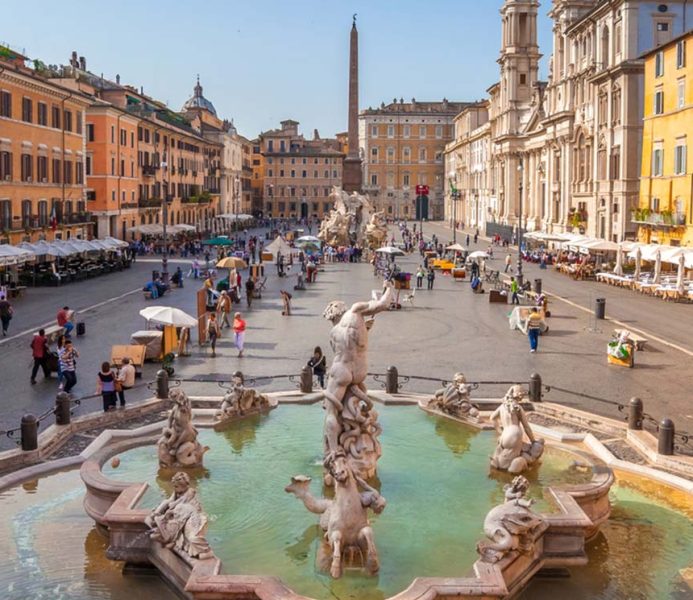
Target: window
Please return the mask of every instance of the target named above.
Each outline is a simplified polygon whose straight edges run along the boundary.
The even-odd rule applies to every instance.
[[[138,126],[137,129],[138,141],[143,141],[143,130],[141,126]],[[165,139],[166,141],[166,138]]]
[[[4,91],[0,91],[0,116],[10,118],[12,117],[12,97],[10,92]]]
[[[32,182],[33,170],[33,157],[28,154],[21,154],[21,181],[28,182]]]
[[[8,200],[0,201],[0,229],[11,229],[12,221],[12,202]]]
[[[379,149],[378,147],[374,147],[372,148],[371,149],[371,163],[377,163],[378,161]]]
[[[372,186],[377,186],[378,184],[378,178],[377,174],[371,174],[370,178],[370,182]]]
[[[144,129],[144,142],[148,144],[149,142],[150,144],[150,132],[148,129]],[[174,141],[172,137],[171,142],[172,148],[174,145]],[[113,133],[113,128],[112,131]]]
[[[112,157],[111,160],[111,175],[114,176],[115,174],[115,158]]]
[[[67,131],[71,132],[72,130],[72,112],[68,110],[65,110],[63,115],[64,123],[64,127],[65,131]]]
[[[685,79],[679,79],[677,85],[677,108],[683,108],[685,105],[685,90],[686,88],[685,83]]]
[[[44,183],[48,182],[48,160],[46,156],[39,156],[37,159],[37,182]]]
[[[78,111],[74,114],[76,114],[76,126],[75,130],[77,134],[82,134],[83,126],[83,115],[82,111]]]
[[[395,129],[393,125],[388,125],[387,130],[387,137],[389,138],[393,138]]]
[[[115,127],[113,126],[111,126],[111,143],[115,143]]]
[[[290,175],[293,179],[296,175],[296,174],[295,170],[291,170],[291,175]]]
[[[372,125],[371,128],[371,136],[374,137],[378,137],[378,126],[376,125]]]
[[[39,125],[46,126],[48,123],[48,114],[47,105],[40,101],[37,105],[37,121]]]
[[[411,134],[411,126],[407,124],[408,125],[404,125],[403,130],[403,137],[405,138],[409,138]]]
[[[410,183],[410,175],[408,174],[404,174],[403,177],[403,186],[405,187],[409,187]]]
[[[86,160],[86,175],[88,176],[92,175],[92,159],[91,155],[87,155]]]
[[[675,148],[675,158],[674,173],[677,175],[682,175],[686,174],[687,170],[687,147],[685,141],[679,139]]]
[[[437,125],[435,129],[435,135],[437,139],[441,139],[443,136],[443,126],[441,125]]]
[[[620,146],[614,146],[611,151],[610,164],[610,180],[616,180],[620,179],[620,160],[621,156],[620,151]]]
[[[411,161],[411,149],[408,147],[404,147],[402,153],[402,160],[404,164],[409,164]]]
[[[659,115],[663,114],[663,90],[656,90],[654,98],[654,114]]]
[[[25,122],[32,123],[32,118],[33,108],[32,99],[24,97],[22,100],[22,120]]]
[[[424,125],[420,125],[419,128],[419,137],[422,139],[426,138],[426,126]]]
[[[94,125],[92,124],[87,124],[87,141],[89,142],[93,142],[95,138],[94,137]]]
[[[522,73],[519,77],[519,81],[520,85],[526,85],[526,74]]]
[[[51,111],[51,126],[56,129],[61,129],[61,118],[60,107],[53,105]]]
[[[677,43],[677,69],[685,68],[685,63],[686,41],[682,40]]]
[[[63,162],[64,168],[64,184],[73,184],[73,175],[72,162],[67,160]]]
[[[657,176],[662,176],[663,168],[663,149],[657,148],[653,150],[652,165],[652,176],[659,177]]]
[[[0,154],[0,180],[4,181],[8,181],[12,179],[12,153],[7,151],[2,151]]]
[[[660,199],[657,197],[652,197],[650,203],[650,208],[652,212],[659,212],[660,204]]]
[[[659,78],[664,75],[664,55],[662,51],[658,51],[655,56],[655,77]]]
[[[394,163],[395,161],[395,151],[394,147],[388,147],[387,152],[387,162],[390,163]]]
[[[56,158],[52,159],[52,183],[61,183],[61,160]]]
[[[419,162],[421,163],[425,163],[427,159],[427,152],[426,148],[420,148],[419,151]]]
[[[126,146],[127,144],[127,132],[125,129],[121,129],[120,132],[120,145],[122,146]]]

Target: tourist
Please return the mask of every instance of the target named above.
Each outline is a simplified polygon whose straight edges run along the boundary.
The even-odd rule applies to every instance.
[[[68,393],[73,389],[77,382],[76,371],[76,359],[79,355],[78,351],[74,348],[71,340],[66,337],[63,346],[59,350],[59,361],[60,369],[64,383],[64,391]]]
[[[207,294],[207,306],[214,306],[215,302],[214,301],[214,281],[212,275],[208,273],[208,275],[204,282],[204,288]]]
[[[245,285],[246,295],[247,307],[250,309],[251,305],[254,292],[255,286],[254,278],[249,276],[247,280]]]
[[[427,275],[427,289],[429,290],[433,290],[433,288],[435,277],[435,273],[433,269],[429,267]]]
[[[532,307],[530,314],[527,321],[527,329],[530,346],[530,352],[535,353],[538,347],[538,340],[542,322],[542,317],[537,307]]]
[[[426,274],[425,270],[421,264],[416,273],[416,287],[417,289],[421,289],[423,284],[423,280]]]
[[[65,306],[60,310],[58,312],[56,318],[58,326],[63,327],[66,337],[70,337],[71,333],[74,328],[74,324],[73,320],[74,316],[74,312],[67,306]]]
[[[136,371],[134,366],[128,357],[124,357],[122,360],[122,365],[118,371],[117,378],[116,390],[119,397],[121,409],[125,407],[125,390],[131,389],[135,384]]]
[[[466,234],[466,242],[465,246],[468,247],[469,247],[470,243],[470,235],[468,234]]]
[[[291,302],[292,296],[289,292],[284,290],[280,290],[280,294],[282,299],[283,305],[282,316],[291,316]]]
[[[313,373],[317,378],[321,388],[325,388],[324,380],[326,369],[326,359],[320,347],[318,345],[314,350],[313,356],[309,360],[307,364],[312,369]]]
[[[109,362],[105,361],[101,364],[101,369],[97,376],[97,393],[101,394],[103,403],[103,407],[104,413],[116,409],[116,375],[111,369]]]
[[[13,309],[11,305],[7,299],[5,295],[0,295],[0,319],[2,323],[2,332],[3,336],[6,336],[9,325],[13,315]]]
[[[212,312],[209,315],[207,326],[207,337],[211,347],[212,351],[212,357],[216,357],[216,344],[220,333],[220,329],[216,317],[216,313]]]
[[[511,255],[509,252],[506,256],[505,261],[505,266],[504,273],[507,273],[510,268],[511,270],[512,259]]]
[[[223,290],[220,295],[216,306],[216,310],[219,315],[219,319],[218,326],[219,330],[223,329],[225,323],[230,329],[231,325],[229,320],[230,312],[232,307],[231,298],[227,291]]]
[[[478,279],[479,275],[479,271],[480,271],[478,262],[474,261],[471,264],[471,272],[472,278],[477,277]]]
[[[517,280],[512,275],[510,284],[511,300],[511,304],[516,305],[514,304],[520,305],[518,294],[519,290],[519,286]]]
[[[479,234],[479,230],[480,229],[476,228],[473,241],[476,246],[478,240]]]
[[[246,321],[241,318],[241,312],[236,312],[234,316],[233,324],[234,338],[235,345],[238,350],[238,356],[243,357],[244,341],[245,334],[246,328]]]
[[[179,265],[176,270],[171,279],[172,283],[176,285],[177,287],[182,288],[183,286],[183,274],[181,269]]]
[[[35,334],[30,344],[32,351],[33,364],[30,381],[32,385],[36,383],[36,377],[39,367],[43,370],[44,378],[50,378],[50,372],[47,363],[48,354],[49,352],[44,329],[40,329],[38,333]]]
[[[61,350],[64,346],[66,339],[64,335],[59,335],[56,342],[56,352],[58,356],[57,369],[57,375],[59,387],[59,390],[63,390],[64,383],[63,378],[62,370],[60,364],[59,358]]]

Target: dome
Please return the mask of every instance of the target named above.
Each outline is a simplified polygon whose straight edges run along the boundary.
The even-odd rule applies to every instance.
[[[197,83],[194,89],[194,95],[188,100],[187,100],[183,106],[183,111],[186,111],[200,109],[206,110],[215,116],[216,116],[216,111],[212,103],[203,96],[203,89],[199,82],[199,77],[198,75]]]

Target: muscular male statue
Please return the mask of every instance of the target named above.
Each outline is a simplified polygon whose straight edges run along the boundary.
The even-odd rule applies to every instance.
[[[326,398],[325,437],[327,452],[335,452],[339,447],[339,437],[343,430],[342,415],[345,399],[348,393],[355,395],[369,410],[371,406],[364,383],[368,369],[367,356],[368,332],[373,320],[366,321],[366,317],[371,317],[380,312],[388,310],[391,304],[393,295],[393,284],[388,280],[384,284],[384,292],[380,299],[367,302],[357,302],[348,309],[343,301],[332,301],[322,315],[334,324],[330,334],[330,343],[335,356],[328,374],[327,388],[324,393]]]

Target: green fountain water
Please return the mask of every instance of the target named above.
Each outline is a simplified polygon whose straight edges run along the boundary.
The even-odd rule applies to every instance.
[[[313,493],[321,493],[320,443],[323,412],[318,406],[281,406],[269,415],[242,421],[223,433],[201,431],[201,442],[212,447],[205,457],[206,472],[195,478],[201,501],[210,518],[209,540],[226,573],[277,575],[297,592],[318,599],[384,599],[406,588],[416,576],[459,576],[469,574],[476,556],[475,543],[483,537],[482,522],[489,509],[503,500],[502,487],[511,477],[489,473],[488,458],[495,444],[495,433],[476,430],[427,414],[414,407],[378,407],[383,425],[383,456],[379,463],[380,489],[389,502],[385,511],[372,519],[382,566],[378,577],[369,578],[349,571],[337,582],[315,569],[315,557],[321,534],[315,517],[295,498],[282,491],[292,475],[301,473],[313,477]],[[13,596],[0,593],[1,598],[168,598],[169,594],[156,579],[120,575],[118,564],[104,559],[105,544],[79,506],[83,488],[75,471],[41,479],[36,490],[18,488],[0,496],[0,507],[7,516],[0,549],[11,560],[0,568],[0,588],[13,593],[28,585],[35,593]],[[590,566],[572,569],[573,578],[533,583],[524,598],[554,598],[559,589],[562,600],[585,598],[671,598],[688,589],[678,573],[693,562],[693,526],[686,516],[618,484],[611,492],[615,504],[613,517],[589,549]],[[120,468],[103,468],[111,478],[152,484],[141,504],[152,507],[171,491],[167,479],[159,479],[155,448],[145,447],[122,453]],[[578,483],[591,476],[570,468],[576,456],[548,448],[540,467],[527,473],[532,485],[531,495],[540,499],[543,486]],[[553,510],[548,501],[540,500],[538,510]],[[56,540],[61,544],[58,557],[53,554]],[[28,566],[31,578],[21,576]],[[639,568],[644,561],[651,569]]]

